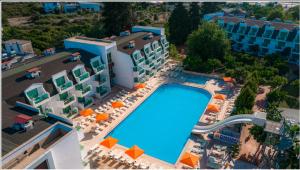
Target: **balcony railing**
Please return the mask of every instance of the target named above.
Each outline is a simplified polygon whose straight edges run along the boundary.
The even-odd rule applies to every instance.
[[[89,73],[87,72],[83,73],[83,74],[79,76],[79,80],[82,81],[88,78],[89,77]]]
[[[89,98],[87,99],[85,99],[84,103],[84,107],[88,106],[93,103],[93,100]]]
[[[49,98],[49,94],[47,93],[45,93],[39,96],[34,99],[34,104],[37,104]]]
[[[138,72],[138,74],[142,74],[146,71],[141,67],[135,66],[134,68],[133,66],[133,71],[136,72]]]
[[[80,84],[78,85],[74,88],[78,91],[80,91],[82,96],[86,95],[86,94],[92,90],[92,89],[91,85],[84,85]]]
[[[73,82],[71,81],[69,81],[64,84],[60,86],[61,90],[63,90],[67,89],[72,86],[73,86]]]
[[[97,87],[96,89],[97,93],[101,94],[99,95],[101,96],[107,93],[108,92],[108,88],[106,87],[102,87],[104,86],[100,87]]]

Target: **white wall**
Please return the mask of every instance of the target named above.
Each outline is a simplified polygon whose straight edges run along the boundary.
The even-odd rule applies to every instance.
[[[134,84],[133,76],[134,78],[133,72],[133,68],[134,66],[131,58],[129,55],[119,51],[118,50],[117,55],[112,56],[112,61],[113,59],[114,65],[113,70],[116,76],[114,79],[114,82],[119,85],[129,88],[133,88]]]
[[[51,151],[53,158],[53,159],[55,166],[56,169],[82,169],[83,167],[81,157],[80,147],[78,138],[77,133],[75,130],[72,130],[68,136],[65,138],[64,138],[52,148],[51,147]]]

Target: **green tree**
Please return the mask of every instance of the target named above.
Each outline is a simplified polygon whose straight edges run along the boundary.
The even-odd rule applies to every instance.
[[[124,2],[106,2],[104,6],[104,7],[102,15],[104,18],[104,28],[107,35],[119,35],[120,32],[131,28],[131,27],[134,23],[135,20],[133,16],[132,5],[132,3]]]
[[[222,5],[226,4],[225,3],[217,2],[203,2],[201,5],[201,16],[202,18],[205,14],[212,13],[219,11],[222,9]]]
[[[271,10],[268,15],[267,19],[269,20],[273,20],[277,18],[281,19],[282,20],[283,20],[285,16],[284,13],[283,9],[277,8],[272,10]]]
[[[277,122],[280,122],[282,119],[281,111],[279,111],[277,105],[275,104],[269,104],[266,109],[267,115],[267,119],[270,120]]]
[[[209,60],[208,58],[207,64],[210,71],[213,71],[218,68],[222,66],[222,65],[221,61],[215,58],[210,58]]]
[[[179,60],[177,59],[180,59],[180,56],[176,47],[174,44],[170,44],[169,53],[171,58]]]
[[[248,109],[251,110],[254,104],[255,98],[255,93],[249,88],[251,87],[246,87],[242,89],[240,94],[237,98],[235,102],[236,109],[238,110],[242,108]]]
[[[282,91],[278,90],[280,89],[277,89],[273,90],[267,94],[267,99],[268,103],[273,103],[277,104],[277,105],[285,99],[286,95],[286,93]]]
[[[292,7],[287,10],[287,14],[286,15],[290,16],[291,19],[294,20],[298,21],[300,16],[300,5],[298,5],[293,7]]]
[[[266,136],[266,132],[264,132],[264,128],[260,126],[254,125],[254,126],[250,128],[250,133],[253,137],[258,143],[263,144],[265,142],[267,134]]]
[[[282,76],[276,75],[275,78],[274,76],[270,82],[270,86],[271,84],[272,88],[279,88],[287,84],[288,82],[287,78],[286,78]]]
[[[210,58],[216,58],[220,60],[220,61],[224,61],[224,56],[226,56],[230,51],[230,43],[226,36],[224,31],[218,27],[215,23],[205,23],[200,26],[198,30],[195,31],[188,37],[187,44],[188,57],[198,57],[204,62],[205,62]]]
[[[189,12],[189,13],[191,20],[191,31],[193,31],[197,29],[198,29],[198,27],[200,23],[201,18],[200,13],[200,6],[199,8],[198,2],[192,2]]]
[[[186,9],[183,5],[182,3],[177,3],[176,7],[175,8],[172,12],[168,22],[169,24],[169,38],[170,42],[175,44],[176,45],[181,45],[185,43],[187,37],[190,32],[190,22],[191,24],[190,18]]]

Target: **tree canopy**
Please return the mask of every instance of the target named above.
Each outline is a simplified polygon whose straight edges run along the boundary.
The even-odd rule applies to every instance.
[[[191,31],[193,31],[197,29],[198,29],[200,22],[201,18],[200,13],[200,8],[198,4],[198,2],[192,2],[189,12],[189,13],[191,20]]]
[[[230,52],[230,43],[224,31],[214,23],[204,23],[188,37],[187,43],[188,57],[194,57],[198,58],[204,62],[208,60],[210,58],[215,58],[220,60],[223,61],[225,56]]]
[[[168,22],[169,24],[169,38],[170,42],[175,44],[177,45],[181,45],[185,43],[186,39],[190,32],[190,25],[191,21],[188,12],[182,3],[177,3],[175,8],[172,12]]]
[[[133,14],[132,7],[132,3],[124,2],[106,2],[104,6],[103,12],[102,14],[104,18],[104,28],[107,35],[119,35],[120,32],[131,28],[135,21]]]

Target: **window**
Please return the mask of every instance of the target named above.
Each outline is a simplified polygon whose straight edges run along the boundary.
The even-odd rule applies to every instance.
[[[228,24],[227,27],[227,31],[230,32],[232,31],[233,25],[234,24]]]

